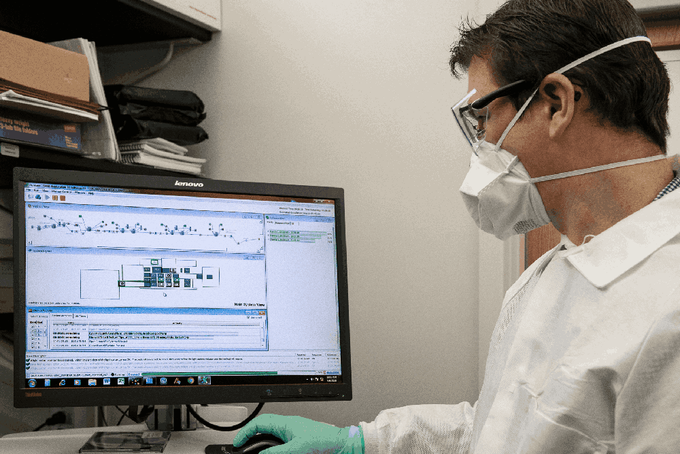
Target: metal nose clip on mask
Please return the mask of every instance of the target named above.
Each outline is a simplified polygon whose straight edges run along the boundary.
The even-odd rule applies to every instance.
[[[501,149],[501,145],[507,135],[526,109],[538,90],[535,90],[512,120],[495,145],[482,140],[474,145],[468,173],[462,184],[460,191],[467,209],[480,229],[503,240],[517,234],[522,234],[549,223],[550,221],[535,183],[545,181],[596,172],[613,168],[643,163],[666,158],[663,155],[621,162],[536,178],[532,178],[517,157],[505,150]],[[643,41],[651,42],[648,37],[638,36],[619,41],[585,56],[556,71],[561,74],[586,61],[611,50],[634,42]],[[466,98],[472,95],[473,91]]]

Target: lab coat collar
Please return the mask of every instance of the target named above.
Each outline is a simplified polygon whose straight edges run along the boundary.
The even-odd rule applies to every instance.
[[[559,252],[589,281],[598,288],[603,288],[648,257],[658,249],[680,233],[680,190],[677,190],[648,205],[601,233],[585,244]]]

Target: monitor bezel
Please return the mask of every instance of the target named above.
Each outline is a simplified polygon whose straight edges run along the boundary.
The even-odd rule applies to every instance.
[[[16,167],[13,174],[14,216],[13,236],[14,256],[14,406],[20,408],[69,406],[74,407],[117,405],[164,405],[312,401],[344,401],[352,399],[351,359],[350,348],[344,189],[333,187],[219,180],[187,176],[159,176],[53,169],[40,169]],[[124,389],[88,388],[75,389],[25,388],[24,362],[26,345],[25,306],[25,269],[26,261],[25,210],[23,198],[23,187],[26,182],[102,186],[194,192],[210,192],[232,194],[278,196],[295,198],[334,199],[336,214],[336,237],[340,344],[341,352],[342,383],[252,384],[216,387],[217,386],[164,388],[156,387],[128,387]],[[175,185],[176,182],[195,183],[191,186]]]

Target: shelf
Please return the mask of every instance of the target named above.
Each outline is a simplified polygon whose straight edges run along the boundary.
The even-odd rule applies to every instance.
[[[0,155],[0,188],[12,188],[12,175],[14,167],[19,167],[78,170],[134,174],[180,176],[187,176],[187,174],[162,170],[146,166],[125,164],[107,160],[86,158],[72,153],[56,151],[34,147],[20,145],[20,157],[16,158]]]
[[[113,63],[120,63],[121,58],[118,54],[134,59],[126,54],[133,51],[146,52],[160,48],[163,56],[168,53],[168,47],[176,53],[178,47],[183,51],[211,40],[213,32],[139,0],[71,0],[66,2],[35,0],[0,1],[0,30],[42,42],[48,42],[79,38],[93,41],[99,50],[104,50],[105,59],[117,59]],[[86,158],[74,153],[52,150],[26,145],[19,145],[19,158],[0,155],[0,189],[12,189],[13,169],[19,167],[74,170],[149,175],[188,176],[188,174],[163,170],[141,165],[131,165],[105,160]],[[0,313],[0,331],[12,332],[13,313]]]
[[[76,38],[84,38],[95,42],[98,47],[103,46],[122,45],[161,41],[192,39],[198,42],[206,42],[211,40],[212,32],[199,26],[138,0],[71,0],[67,2],[34,0],[0,2],[0,29],[15,34],[43,42],[48,42]]]
[[[131,50],[161,47],[162,55],[171,54],[175,47],[184,49],[210,41],[213,32],[141,0],[73,0],[65,2],[34,0],[0,2],[0,29],[12,33],[42,42],[47,42],[79,38],[83,38],[94,42],[98,49],[109,49],[103,55],[105,61],[111,60],[115,63],[120,63],[119,53],[128,59],[135,60],[129,54]],[[0,155],[0,188],[12,188],[12,169],[18,166],[34,168],[67,169],[156,175],[187,176],[181,173],[156,169],[147,166],[129,165],[110,161],[85,158],[77,154],[21,145],[19,158]],[[158,68],[143,68],[142,76]],[[144,54],[144,62],[149,63],[148,55]],[[125,72],[132,71],[126,67]]]

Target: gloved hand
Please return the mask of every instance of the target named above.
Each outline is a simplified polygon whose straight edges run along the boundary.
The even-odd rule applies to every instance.
[[[241,447],[251,437],[258,433],[271,434],[283,440],[285,444],[267,449],[262,453],[271,454],[298,453],[349,454],[364,454],[364,448],[363,435],[359,427],[353,426],[342,429],[331,425],[296,416],[285,416],[266,414],[257,417],[241,429],[235,438],[233,443],[234,447]]]

